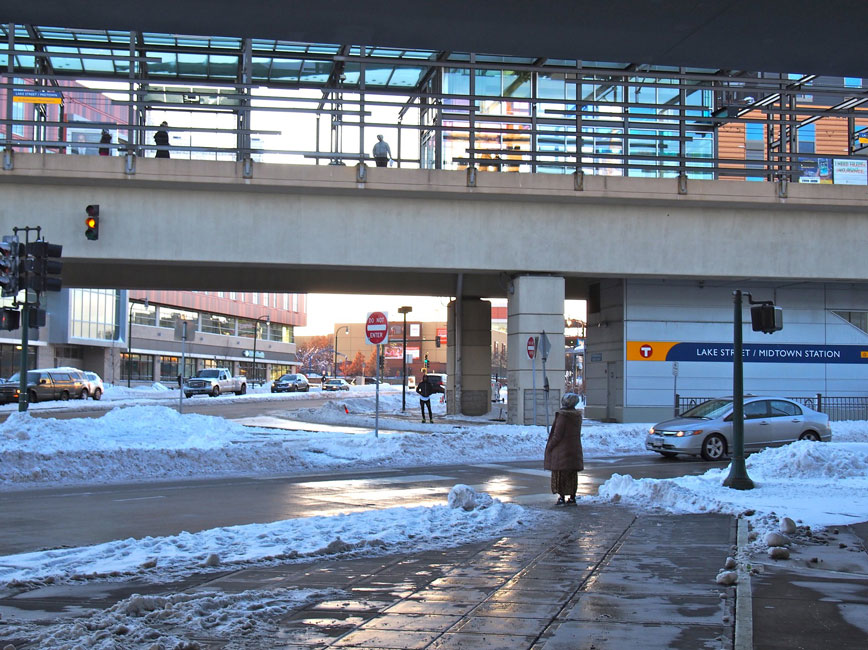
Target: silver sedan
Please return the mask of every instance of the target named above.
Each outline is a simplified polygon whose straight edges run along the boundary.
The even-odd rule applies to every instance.
[[[667,457],[673,457],[679,454],[698,455],[709,461],[720,460],[730,453],[732,448],[733,410],[733,398],[721,398],[707,401],[687,411],[680,416],[660,423],[651,428],[646,439],[645,448]],[[786,398],[753,396],[744,398],[744,448],[746,453],[770,446],[779,446],[798,440],[831,441],[831,432],[828,416]]]

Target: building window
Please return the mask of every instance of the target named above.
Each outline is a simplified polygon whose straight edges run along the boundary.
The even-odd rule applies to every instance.
[[[284,311],[289,309],[289,295],[287,294],[283,294],[283,307]]]
[[[156,306],[150,305],[146,306],[142,303],[133,303],[131,309],[132,322],[139,325],[156,326],[157,322],[156,315]]]
[[[20,370],[21,352],[19,345],[0,344],[0,377],[7,378]],[[29,345],[27,363],[27,369],[36,369],[36,348]]]
[[[798,137],[798,141],[797,145],[799,153],[815,153],[815,145],[816,129],[815,124],[811,124],[799,128],[797,132]]]
[[[864,332],[868,333],[868,312],[848,311],[834,311],[834,313]]]
[[[207,333],[234,336],[236,327],[236,318],[214,314],[207,314],[205,313],[201,315],[201,331]]]
[[[229,299],[232,300],[236,300],[236,292],[229,292]]]
[[[179,357],[171,356],[160,356],[160,380],[163,382],[176,381],[179,373],[180,361]],[[185,360],[185,370],[183,374],[186,378],[195,374],[195,359],[187,357]]]
[[[747,123],[745,126],[745,156],[746,160],[755,160],[762,161],[765,157],[765,134],[764,125],[760,123]],[[754,181],[761,181],[765,180],[765,176],[748,176],[745,180]],[[746,168],[763,169],[764,165],[760,163],[753,164],[747,163]]]
[[[263,306],[269,306],[269,294],[265,293],[266,294],[262,294],[262,302]]]
[[[292,294],[292,311],[297,313],[299,309],[298,304],[298,294]]]
[[[252,305],[253,304],[258,305],[259,303],[259,293],[250,293]]]
[[[154,381],[153,373],[154,359],[153,355],[133,354],[121,353],[121,380]]]
[[[181,319],[198,323],[198,313],[184,310],[161,306],[159,310],[159,327],[174,328],[177,320]]]
[[[844,84],[845,88],[862,88],[862,78],[844,77]]]
[[[70,332],[72,337],[105,341],[117,340],[120,334],[118,313],[120,302],[120,295],[118,290],[93,289],[70,289]]]

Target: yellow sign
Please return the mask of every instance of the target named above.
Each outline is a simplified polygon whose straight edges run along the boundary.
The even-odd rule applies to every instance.
[[[626,347],[627,361],[665,361],[669,350],[677,344],[677,342],[671,342],[651,341],[647,342],[635,341],[628,341]]]
[[[868,351],[863,351],[865,350],[861,351],[861,358],[868,358]]]

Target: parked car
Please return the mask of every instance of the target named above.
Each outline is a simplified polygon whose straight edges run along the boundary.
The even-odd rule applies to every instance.
[[[427,373],[425,376],[427,377],[427,381],[430,383],[443,386],[445,391],[447,380],[447,375],[444,373]]]
[[[69,400],[70,398],[83,399],[89,395],[83,372],[67,368],[34,369],[27,372],[26,380],[27,384],[27,402],[32,403],[49,400]],[[0,384],[0,402],[5,403],[19,401],[20,377],[19,373],[14,373],[7,381]]]
[[[311,389],[308,379],[304,374],[297,373],[295,374],[286,374],[282,375],[277,379],[272,382],[271,389],[271,393],[286,392],[307,392]]]
[[[333,378],[325,381],[322,386],[322,390],[327,391],[350,390],[350,386],[344,379],[338,378]]]
[[[95,372],[85,371],[84,374],[87,381],[87,387],[90,397],[94,400],[100,400],[104,390],[103,382],[99,375]]]
[[[732,443],[733,398],[719,398],[704,402],[677,417],[660,423],[651,428],[646,438],[646,449],[659,453],[665,457],[673,457],[679,454],[699,456],[708,461],[720,460],[731,452]],[[744,449],[746,453],[770,446],[779,446],[798,440],[831,441],[831,432],[828,415],[813,410],[792,400],[780,397],[746,396],[744,400]]]

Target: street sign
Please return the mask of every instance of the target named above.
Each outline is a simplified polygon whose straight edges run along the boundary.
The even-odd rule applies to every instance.
[[[551,347],[550,341],[543,330],[539,338],[539,346],[542,358],[544,362],[547,360]]]
[[[535,338],[531,336],[528,338],[527,345],[527,352],[528,358],[532,360],[535,356],[536,346]]]
[[[377,345],[387,343],[388,341],[388,320],[387,315],[383,312],[372,312],[368,314],[365,330],[366,339],[368,343]]]

